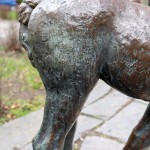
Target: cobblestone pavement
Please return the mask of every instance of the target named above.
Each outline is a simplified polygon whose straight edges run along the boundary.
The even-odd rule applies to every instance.
[[[75,142],[74,149],[77,150],[122,150],[123,147],[127,140],[129,135],[134,127],[142,116],[146,108],[147,103],[143,101],[130,98],[122,94],[111,88],[102,81],[100,80],[89,96],[85,105],[78,120],[78,124],[77,131],[75,137]],[[12,121],[0,127],[0,150],[32,150],[31,142],[32,138],[37,132],[40,127],[41,121],[42,121],[43,109],[32,113],[26,116]]]

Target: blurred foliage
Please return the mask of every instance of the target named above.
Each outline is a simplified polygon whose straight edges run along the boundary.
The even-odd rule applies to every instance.
[[[6,97],[2,97],[3,101],[3,111],[1,113],[0,121],[0,125],[4,124],[4,123],[9,121],[10,120],[14,119],[18,117],[21,117],[39,109],[44,105],[44,100],[43,102],[44,96],[38,96],[34,98],[35,99],[28,101],[30,100],[20,99],[11,99],[5,96]]]
[[[1,11],[0,9],[0,18],[5,19],[13,20],[17,20],[18,16],[17,12],[15,11],[7,11],[9,12]]]
[[[9,11],[11,12],[8,12],[8,19],[13,20],[17,20],[18,15],[17,12],[13,11]]]
[[[44,105],[44,96],[39,91],[38,96],[33,93],[33,92],[38,90],[40,91],[44,88],[38,73],[31,65],[27,56],[26,52],[24,51],[21,53],[13,52],[8,52],[6,53],[3,49],[1,45],[0,47],[0,75],[0,82],[1,82],[12,85],[8,88],[12,91],[16,88],[17,88],[14,84],[14,82],[18,84],[19,84],[20,88],[18,92],[22,92],[27,95],[26,96],[25,98],[18,98],[17,97],[19,97],[19,93],[15,94],[16,99],[10,95],[6,93],[8,92],[6,90],[5,93],[1,93],[0,98],[1,105],[0,112],[0,125],[1,125],[8,121],[25,115],[40,108]],[[29,91],[32,91],[30,94],[31,99],[27,99],[28,97]],[[0,84],[1,88],[3,88],[3,86],[7,86],[9,85],[4,85]]]
[[[0,65],[1,63],[0,72],[1,72],[0,77],[1,79],[5,79],[13,78],[13,77],[18,79],[19,80],[24,80],[28,86],[34,89],[42,89],[43,87],[43,85],[40,78],[38,73],[37,70],[32,67],[26,55],[26,54],[23,53],[19,55],[19,58],[6,56],[3,57],[2,55],[0,58]]]
[[[0,45],[0,52],[4,50],[4,46],[2,45]]]
[[[17,0],[17,3],[19,4],[24,0]]]
[[[42,107],[44,102],[44,94],[42,93],[43,85],[38,73],[37,70],[32,67],[28,58],[25,49],[24,52],[19,42],[18,34],[18,27],[16,23],[12,21],[13,22],[10,22],[7,30],[5,34],[5,39],[1,39],[0,52],[0,125],[5,124],[3,123],[7,122],[12,119],[23,116]]]

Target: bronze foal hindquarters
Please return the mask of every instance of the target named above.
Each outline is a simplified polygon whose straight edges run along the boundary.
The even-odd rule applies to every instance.
[[[148,7],[127,1],[121,0],[83,0],[79,1],[71,0],[53,0],[45,1],[35,4],[34,1],[24,0],[25,5],[20,8],[20,23],[22,21],[20,33],[20,41],[27,51],[32,64],[39,72],[45,87],[47,95],[43,122],[40,130],[33,141],[33,150],[72,150],[72,144],[75,131],[76,121],[81,111],[87,96],[93,88],[98,80],[101,79],[114,88],[129,96],[147,101],[150,101],[150,15],[150,10]],[[141,121],[133,131],[129,140],[124,150],[142,150],[150,146],[150,108],[148,107],[146,112]]]

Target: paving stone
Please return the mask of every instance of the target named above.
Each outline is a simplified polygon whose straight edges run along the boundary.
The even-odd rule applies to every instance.
[[[122,150],[122,149],[124,145],[116,142],[117,141],[109,140],[111,139],[107,139],[100,137],[94,136],[90,137],[91,136],[87,137],[86,138],[83,143],[81,149],[82,150]]]
[[[137,102],[133,102],[128,106],[126,107],[119,113],[114,117],[108,121],[106,123],[96,130],[97,131],[104,134],[115,137],[119,139],[124,142],[126,142],[132,130],[141,118],[144,113],[145,109],[146,111],[146,106],[145,104],[141,104]]]
[[[100,80],[99,80],[97,84],[91,92],[90,95],[89,95],[87,100],[84,106],[85,107],[91,103],[95,100],[96,100],[102,97],[106,94],[111,90],[111,87],[107,85],[104,81]]]
[[[75,141],[81,137],[82,133],[91,129],[102,123],[102,121],[97,119],[92,118],[81,115],[78,120],[78,124],[77,129],[75,136],[75,140],[74,138]],[[32,144],[30,143],[20,148],[19,150],[32,150]]]
[[[81,115],[80,115],[78,119],[77,130],[76,129],[75,140],[74,138],[75,141],[81,137],[83,132],[87,131],[101,124],[102,122],[102,120],[97,119]]]
[[[139,103],[141,103],[147,105],[149,104],[149,102],[139,99],[135,99],[133,100]]]
[[[82,112],[85,114],[94,116],[98,118],[106,120],[112,116],[120,109],[126,104],[130,101],[131,101],[131,98],[128,97],[115,90],[112,90],[114,91],[110,93],[110,94],[106,96],[102,99],[96,102],[85,108],[84,108]]]
[[[43,110],[39,110],[28,115],[12,121],[0,127],[0,149],[5,150],[32,150],[31,147],[32,149],[31,143],[32,139],[35,135],[39,129],[42,121],[43,114]],[[97,119],[81,115],[78,120],[78,125],[75,137],[75,141],[76,140],[81,137],[81,134],[86,131],[91,129],[102,123],[102,120]],[[26,144],[29,143],[31,144]],[[9,142],[9,146],[8,144]]]
[[[31,142],[32,139],[35,135],[39,129],[42,121],[43,114],[43,110],[41,108],[41,110],[34,112],[28,115],[12,121],[0,127],[0,150],[11,150],[15,147],[18,148],[22,147],[28,143]]]
[[[22,150],[33,150],[32,145],[32,143],[28,143],[28,144],[21,148],[19,149]]]

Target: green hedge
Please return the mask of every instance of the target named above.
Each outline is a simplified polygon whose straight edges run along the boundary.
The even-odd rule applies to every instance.
[[[17,4],[18,2],[19,4],[24,0],[17,0]]]
[[[17,15],[18,17],[17,12],[12,11],[6,12],[0,11],[0,18],[4,19],[17,20]]]

